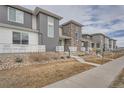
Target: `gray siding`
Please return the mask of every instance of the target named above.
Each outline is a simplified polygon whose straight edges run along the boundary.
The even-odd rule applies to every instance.
[[[49,38],[47,35],[47,24],[48,26],[47,21],[47,15],[40,13],[37,18],[38,18],[37,21],[38,24],[40,24],[36,27],[38,28],[40,33],[42,33],[42,36],[39,36],[39,44],[43,44],[46,45],[46,50],[49,51],[55,51],[55,49],[59,42],[59,20],[55,18],[54,19],[54,31],[55,29],[54,34],[54,38]]]
[[[8,24],[12,25],[17,26],[28,28],[32,28],[32,15],[26,12],[24,12],[24,24],[16,23],[17,22],[12,22],[8,21],[8,6],[0,5],[0,23]]]

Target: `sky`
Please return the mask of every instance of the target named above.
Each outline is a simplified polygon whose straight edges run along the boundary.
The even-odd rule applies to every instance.
[[[24,7],[34,10],[33,9],[37,6],[52,12],[58,15],[63,17],[64,18],[60,21],[60,25],[61,24],[70,20],[75,20],[85,26],[83,27],[82,28],[82,33],[90,34],[97,33],[102,33],[112,38],[117,40],[117,46],[120,47],[124,47],[124,6],[120,5],[25,5]]]

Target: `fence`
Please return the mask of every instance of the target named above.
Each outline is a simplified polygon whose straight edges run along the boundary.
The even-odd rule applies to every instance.
[[[70,46],[69,48],[70,52],[76,52],[77,51],[77,47]]]
[[[46,46],[44,45],[24,45],[10,44],[0,44],[0,53],[17,53],[30,52],[45,52],[46,50]]]
[[[64,46],[56,46],[56,51],[59,52],[64,52]]]

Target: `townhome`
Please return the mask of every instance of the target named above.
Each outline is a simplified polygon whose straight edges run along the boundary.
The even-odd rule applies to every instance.
[[[96,44],[96,48],[107,50],[109,50],[109,37],[105,36],[106,35],[99,33],[95,33],[97,34],[92,34],[92,38],[93,40]]]
[[[88,52],[93,50],[94,49],[100,49],[102,51],[104,48],[104,51],[108,51],[116,49],[116,40],[112,39],[109,37],[103,34],[99,33],[94,33],[96,34],[89,34],[91,35],[87,34],[82,34],[82,40],[81,38],[82,44],[81,43],[82,47],[82,51],[88,51]]]
[[[61,25],[59,29],[59,44],[60,46],[64,46],[65,51],[67,51],[68,50],[70,46],[77,48],[78,51],[82,51],[89,52],[93,50],[94,49],[100,49],[102,51],[103,48],[106,51],[108,51],[116,49],[116,40],[112,39],[109,39],[111,38],[101,33],[89,34],[91,35],[87,34],[82,34],[81,30],[83,25],[73,20],[71,20]]]
[[[59,20],[63,19],[62,18],[62,17],[50,12],[45,10],[38,7],[36,7],[34,11],[32,11],[23,7],[19,6],[11,5],[1,5],[0,8],[0,53],[11,52],[24,52],[29,51],[27,52],[34,51],[42,50],[51,51],[55,51],[57,44],[58,46],[59,38]]]
[[[99,33],[95,33],[97,34],[92,34],[92,38],[93,40],[96,44],[96,48],[102,49],[109,50],[109,37],[105,36],[106,35]]]
[[[34,11],[28,9],[21,6],[9,5],[1,5],[0,8],[0,53],[22,52],[34,52],[41,51],[39,52],[52,51],[56,51],[58,46],[63,46],[63,51],[67,51],[71,50],[78,51],[89,51],[93,49],[93,48],[97,48],[101,49],[105,48],[106,52],[108,50],[112,50],[116,49],[116,40],[112,39],[111,39],[103,34],[99,33],[90,35],[86,34],[82,34],[82,29],[83,25],[78,22],[71,20],[65,23],[63,23],[60,27],[59,24],[59,20],[63,19],[62,18],[62,17],[55,14],[46,10],[42,9],[38,7],[35,8]]]
[[[60,27],[60,38],[59,43],[60,45],[64,45],[65,52],[66,51],[70,50],[69,49],[69,47],[74,49],[75,50],[80,51],[81,49],[81,38],[82,32],[81,34],[81,29],[83,25],[73,20],[71,20],[67,22],[62,24]]]
[[[117,48],[116,44],[116,40],[112,39],[110,39],[109,42],[109,46],[110,50],[113,50]]]
[[[100,33],[95,33],[97,34],[92,34],[92,39],[94,42],[95,44],[96,42],[96,48],[103,49],[106,51],[112,50],[116,48],[115,45],[116,47],[116,40],[112,39],[109,39],[111,38],[105,35]],[[109,47],[112,46],[112,48]],[[114,47],[113,48],[113,46],[114,46]]]
[[[82,50],[80,51],[89,51],[93,49],[91,48],[95,48],[95,44],[92,39],[92,35],[86,34],[82,34],[81,42],[81,46]]]

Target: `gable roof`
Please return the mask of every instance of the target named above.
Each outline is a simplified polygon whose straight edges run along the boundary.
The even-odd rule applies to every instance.
[[[20,10],[27,12],[31,14],[33,14],[33,11],[24,7],[17,5],[6,5]]]
[[[117,40],[111,38],[110,40],[117,41]]]
[[[62,24],[62,26],[72,23],[77,25],[81,27],[83,26],[83,25],[76,21],[72,20],[71,20],[67,22]]]
[[[34,11],[34,15],[36,15],[41,12],[42,13],[43,13],[50,16],[54,17],[60,20],[63,18],[64,17],[62,17],[51,12],[38,7],[36,7]]]
[[[92,36],[97,35],[101,35],[105,37],[110,39],[111,38],[101,33],[94,33],[96,34],[92,34]]]
[[[93,35],[87,34],[82,34],[82,36],[91,36]]]
[[[38,7],[36,7],[33,11],[24,7],[17,5],[6,5],[20,10],[27,12],[31,14],[36,15],[41,12],[42,13],[43,13],[50,16],[54,17],[60,20],[63,18],[64,17],[62,17],[51,12]]]

